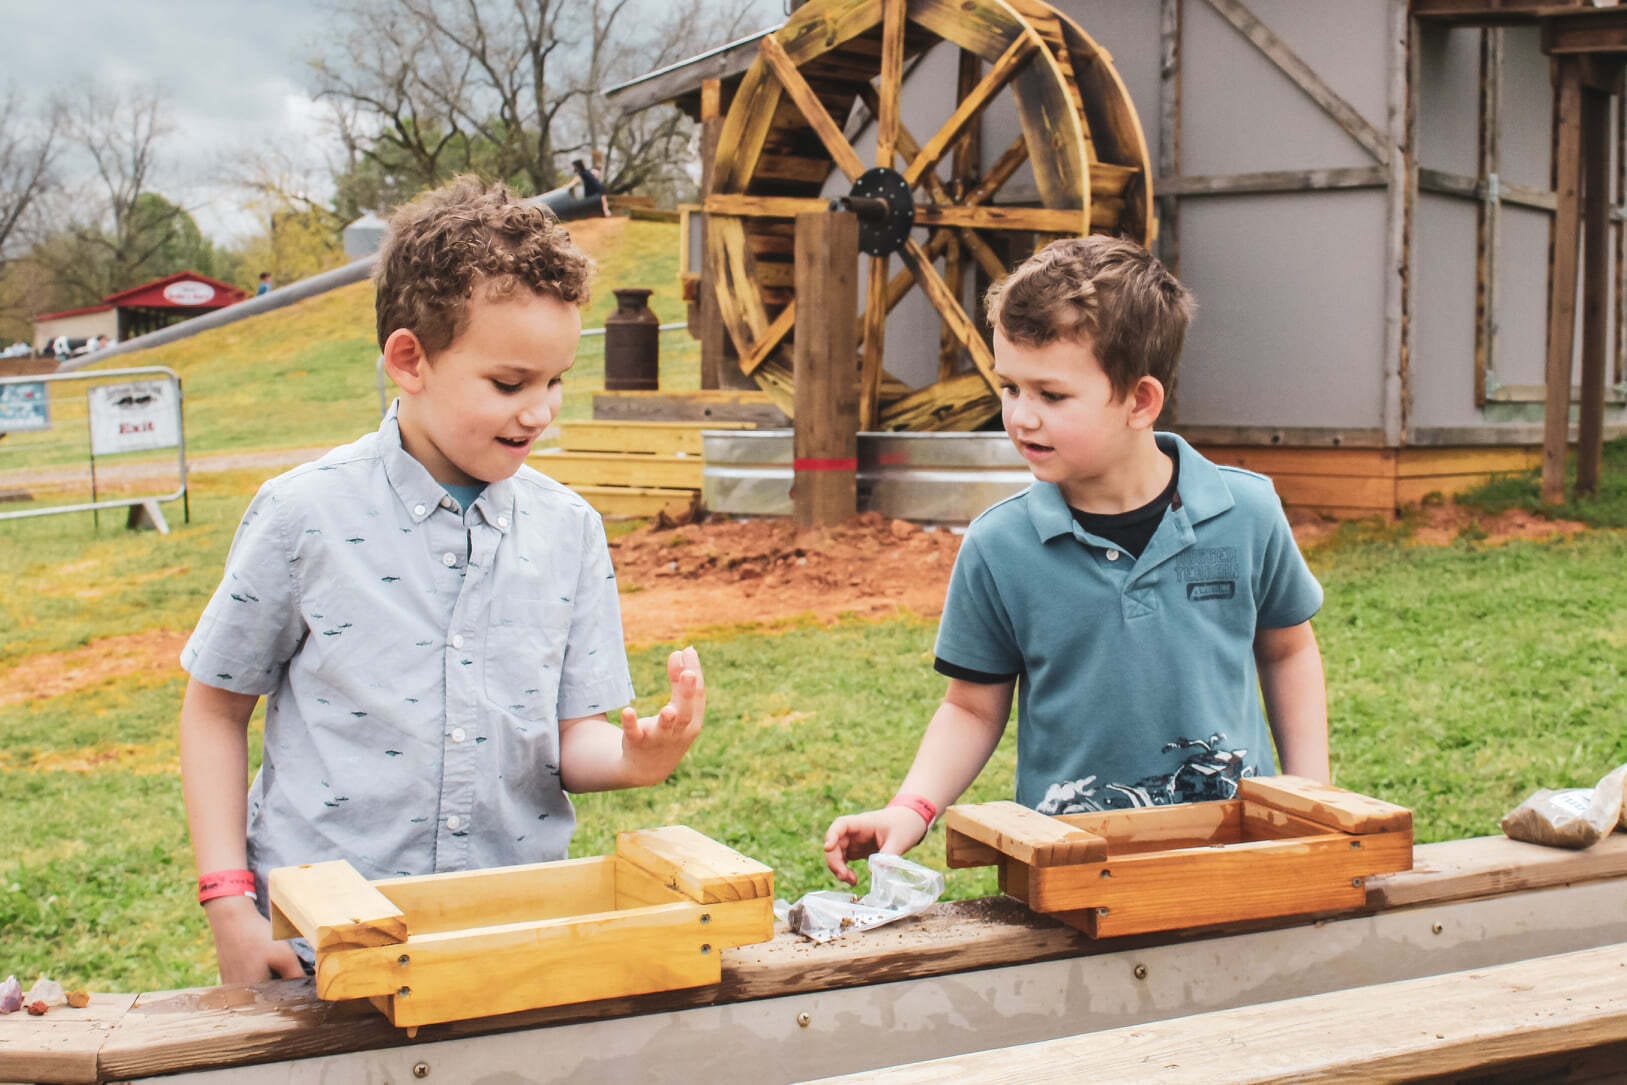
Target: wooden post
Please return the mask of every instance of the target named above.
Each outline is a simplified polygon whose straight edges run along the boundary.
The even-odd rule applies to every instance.
[[[1604,402],[1609,294],[1610,168],[1610,93],[1592,87],[1582,88],[1582,139],[1585,217],[1582,348],[1578,437],[1576,494],[1596,494],[1602,468]]]
[[[700,381],[703,389],[734,388],[755,388],[757,384],[748,376],[741,373],[723,321],[715,289],[717,270],[713,266],[710,246],[703,241],[699,290],[701,337]],[[701,150],[702,164],[701,201],[712,192],[713,176],[723,118],[721,83],[716,79],[706,79],[701,83]],[[710,225],[704,212],[701,216],[703,231],[710,232]]]
[[[1554,504],[1564,500],[1564,473],[1568,436],[1577,279],[1577,264],[1580,218],[1582,76],[1580,59],[1572,54],[1555,57],[1557,84],[1556,88],[1554,170],[1556,203],[1552,237],[1545,377],[1546,389],[1541,499]]]
[[[857,302],[858,220],[855,214],[843,212],[800,213],[795,220],[795,286],[799,313],[807,316],[797,322],[793,355],[795,396],[793,513],[798,528],[836,525],[856,514],[857,437],[859,424],[859,397],[857,355]]]

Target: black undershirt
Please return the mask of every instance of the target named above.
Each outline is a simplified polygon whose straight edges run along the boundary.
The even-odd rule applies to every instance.
[[[1116,514],[1096,514],[1069,506],[1074,519],[1084,531],[1106,539],[1133,558],[1139,558],[1169,508],[1176,502],[1179,471],[1179,458],[1166,452],[1172,463],[1172,473],[1168,484],[1154,499],[1139,508]],[[1012,680],[1017,675],[1001,675],[973,670],[936,658],[933,666],[937,672],[951,678],[982,684],[997,684]]]

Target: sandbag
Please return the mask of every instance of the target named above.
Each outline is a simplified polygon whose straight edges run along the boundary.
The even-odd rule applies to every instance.
[[[1610,772],[1592,788],[1539,789],[1502,819],[1501,826],[1506,835],[1512,839],[1545,845],[1579,849],[1589,847],[1619,826],[1627,828],[1627,813],[1624,809],[1624,789],[1627,785],[1627,764]]]

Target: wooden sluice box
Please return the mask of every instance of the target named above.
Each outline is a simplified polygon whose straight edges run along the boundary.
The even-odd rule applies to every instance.
[[[413,1030],[422,1025],[719,983],[723,950],[772,938],[773,870],[682,825],[619,834],[614,855],[475,871],[367,881],[346,861],[274,869],[268,878],[275,938],[305,937],[316,952],[315,994],[326,1000],[369,999],[393,1024]]]
[[[1011,801],[955,806],[946,812],[946,852],[950,867],[998,866],[1001,890],[1096,938],[1185,929],[1274,917],[1360,908],[1365,899],[1367,877],[1411,869],[1413,841],[1411,812],[1402,807],[1297,776],[1241,779],[1235,800],[1048,817]]]

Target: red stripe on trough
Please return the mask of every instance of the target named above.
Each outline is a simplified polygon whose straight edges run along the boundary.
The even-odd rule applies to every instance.
[[[793,462],[794,471],[856,471],[858,462],[856,458],[796,458]]]

